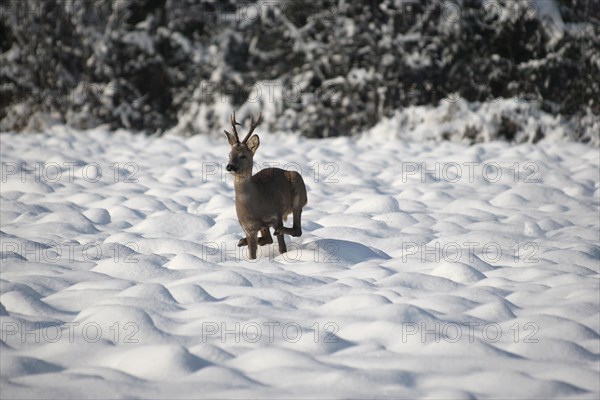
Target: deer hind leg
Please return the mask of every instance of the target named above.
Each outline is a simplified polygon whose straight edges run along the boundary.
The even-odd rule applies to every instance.
[[[259,237],[257,241],[259,246],[262,246],[273,243],[273,239],[271,235],[268,227],[260,229],[261,237]],[[239,247],[247,246],[247,240],[244,236],[244,238],[240,239],[237,245]]]
[[[295,172],[292,179],[293,184],[292,188],[293,192],[292,208],[293,216],[293,227],[291,228],[283,227],[283,233],[288,234],[292,236],[297,237],[302,235],[301,223],[301,219],[302,209],[307,203],[307,197],[306,188],[301,176]]]
[[[258,240],[258,245],[263,246],[267,244],[271,244],[273,243],[273,239],[270,233],[269,227],[265,227],[260,230],[261,236]]]
[[[298,209],[294,209],[293,214],[293,228],[283,227],[283,233],[296,237],[297,237],[302,235],[301,224],[301,217],[302,209],[300,208]]]
[[[283,233],[288,234],[292,236],[297,237],[302,235],[301,222],[302,207],[306,204],[307,200],[306,195],[306,190],[302,182],[302,187],[296,188],[297,192],[295,194],[293,200],[292,208],[293,216],[293,227],[291,228],[283,227]]]
[[[291,208],[284,212],[286,216],[291,212],[293,213],[293,227],[291,228],[284,227],[280,216],[276,227],[275,228],[275,235],[280,236],[278,235],[286,234],[297,237],[302,235],[301,220],[302,209],[307,203],[307,197],[306,188],[301,176],[296,171],[288,171],[288,178],[292,184],[292,203]]]
[[[296,237],[302,235],[301,224],[301,217],[302,207],[293,210],[293,228],[284,227],[281,220],[280,224],[275,229],[274,234],[279,237],[280,235],[287,234]]]
[[[278,242],[278,246],[280,254],[287,252],[287,248],[285,242],[284,236],[284,231],[283,220],[281,215],[278,215],[278,217],[274,227],[274,234],[276,235]]]

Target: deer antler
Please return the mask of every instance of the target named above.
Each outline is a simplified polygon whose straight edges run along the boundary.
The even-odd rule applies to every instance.
[[[242,125],[236,121],[235,116],[235,112],[233,112],[230,119],[233,132],[238,143],[240,143],[239,138],[238,131],[237,133],[236,125]]]
[[[262,112],[260,112],[257,121],[255,122],[252,116],[251,118],[250,129],[246,136],[242,142],[242,143],[246,143],[249,138],[252,134],[255,129],[262,121]]]
[[[233,135],[226,130],[223,131],[228,135],[228,140],[232,135],[238,145],[239,143],[240,145],[239,136],[236,127],[236,125],[242,125],[236,121],[235,118],[235,112],[233,112],[230,118],[231,124],[233,131]],[[233,145],[233,143],[229,142]]]

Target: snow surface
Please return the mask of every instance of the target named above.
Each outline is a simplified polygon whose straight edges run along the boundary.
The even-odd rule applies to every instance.
[[[235,246],[242,233],[236,218],[232,180],[222,167],[229,151],[225,138],[167,136],[159,138],[103,131],[75,132],[61,128],[41,135],[2,134],[0,357],[2,398],[474,398],[598,398],[600,362],[599,233],[600,182],[598,149],[580,144],[552,142],[514,146],[499,142],[468,146],[452,143],[418,144],[386,136],[382,125],[364,137],[317,140],[261,133],[261,146],[255,160],[261,168],[271,162],[303,172],[310,200],[303,214],[303,237],[287,238],[289,253],[280,256],[275,245],[262,247],[257,261],[245,260],[245,250]]]

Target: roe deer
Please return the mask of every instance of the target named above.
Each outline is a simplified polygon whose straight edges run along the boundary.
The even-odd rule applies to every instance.
[[[231,148],[229,159],[226,169],[234,174],[234,185],[236,200],[236,210],[239,222],[246,236],[238,242],[238,246],[248,246],[250,259],[256,259],[257,244],[262,246],[273,243],[269,228],[273,226],[278,242],[279,252],[284,254],[287,250],[283,234],[301,237],[301,218],[302,208],[307,204],[307,194],[305,185],[301,175],[295,171],[288,171],[277,168],[265,168],[252,176],[253,157],[260,144],[259,136],[251,135],[262,119],[260,113],[256,123],[251,116],[249,132],[240,143],[236,126],[241,124],[236,121],[234,112],[231,117],[232,134],[224,130]],[[293,228],[283,227],[283,221],[293,212]],[[257,238],[260,230],[261,237]]]

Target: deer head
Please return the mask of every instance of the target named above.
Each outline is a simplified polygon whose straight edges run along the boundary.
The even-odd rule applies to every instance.
[[[253,157],[260,144],[260,140],[257,134],[253,135],[252,134],[255,129],[262,121],[262,115],[261,113],[255,123],[253,116],[251,118],[249,130],[244,139],[240,142],[236,126],[241,124],[236,121],[234,112],[231,117],[231,123],[233,134],[225,130],[224,130],[231,148],[229,156],[229,161],[226,167],[227,171],[234,173],[234,174],[251,175],[253,163]]]

